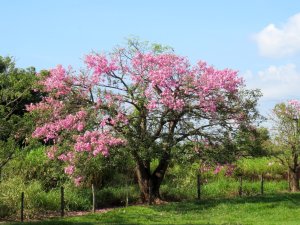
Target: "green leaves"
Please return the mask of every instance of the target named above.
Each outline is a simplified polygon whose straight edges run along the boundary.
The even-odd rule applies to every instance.
[[[37,82],[37,78],[35,75],[35,68],[22,69],[16,68],[12,57],[0,57],[0,169],[13,157],[15,152],[26,145],[31,132],[32,124],[34,123],[32,117],[26,114],[26,105],[28,104],[37,102],[41,100],[42,94],[34,90]]]

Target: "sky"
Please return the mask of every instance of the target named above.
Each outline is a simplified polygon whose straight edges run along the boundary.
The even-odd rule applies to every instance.
[[[66,66],[71,65],[75,68],[82,68],[84,55],[92,51],[101,52],[110,52],[115,46],[126,44],[126,38],[137,37],[141,40],[168,45],[174,48],[177,54],[188,57],[193,63],[202,60],[220,69],[229,68],[239,71],[239,75],[244,77],[247,88],[260,88],[264,96],[259,100],[259,111],[266,116],[270,113],[275,104],[292,99],[300,99],[300,1],[292,0],[279,1],[269,0],[183,0],[153,0],[149,1],[135,0],[45,0],[0,0],[1,11],[0,16],[0,56],[13,56],[18,67],[26,68],[33,65],[38,70],[52,68],[59,64]]]

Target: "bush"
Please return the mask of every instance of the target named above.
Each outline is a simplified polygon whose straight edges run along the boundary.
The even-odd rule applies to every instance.
[[[286,173],[286,168],[273,158],[261,157],[263,158],[259,158],[245,159],[247,158],[242,159],[237,162],[237,170],[238,170],[244,175],[249,177],[254,177],[260,175],[264,173],[269,175],[269,177],[274,177],[279,174],[281,174],[281,175]]]
[[[14,214],[19,214],[20,209],[20,205],[21,193],[25,191],[24,203],[26,207],[24,213],[25,211],[26,216],[30,217],[35,214],[36,214],[38,210],[41,210],[40,205],[41,207],[41,201],[40,196],[42,189],[40,183],[36,181],[26,185],[23,180],[19,177],[15,177],[6,181],[2,181],[0,184],[0,201],[6,210],[6,213],[2,216],[8,216]]]
[[[112,206],[124,206],[126,203],[126,197],[128,194],[128,200],[129,204],[131,203],[135,203],[138,201],[139,197],[139,191],[137,187],[138,186],[128,186],[128,188],[124,187],[107,187],[97,191],[96,194],[97,204],[97,208],[107,207]]]
[[[91,191],[90,189],[76,187],[71,183],[67,183],[65,186],[65,204],[66,210],[90,210],[92,206]]]
[[[1,201],[0,202],[0,218],[4,218],[10,216],[8,215],[12,215],[11,214],[12,209],[8,208],[8,206],[4,203]]]
[[[24,192],[24,213],[26,217],[31,218],[43,214],[47,211],[60,211],[60,188],[53,189],[47,192],[43,190],[41,182],[37,181],[32,181],[28,184],[23,181],[20,177],[16,177],[5,181],[0,182],[0,217],[7,217],[13,215],[19,215],[20,211],[21,193]],[[77,188],[71,185],[66,185],[65,192],[65,204],[66,210],[87,210],[91,208],[91,193],[87,190]]]
[[[181,169],[178,165],[171,168],[167,175],[168,176],[161,188],[161,194],[164,199],[174,201],[197,199],[197,180],[195,170],[192,166]],[[237,177],[226,177],[223,169],[220,173],[216,174],[209,172],[203,175],[202,173],[201,192],[201,198],[205,199],[216,198],[225,198],[238,196],[239,188],[239,182]],[[260,194],[261,183],[259,179],[251,179],[253,178],[250,174],[250,169],[248,171],[247,175],[243,175],[243,196],[251,196]],[[286,191],[288,186],[287,182],[284,180],[272,180],[275,176],[274,174],[264,181],[264,193],[276,193]],[[259,162],[262,166],[251,174],[257,174],[255,178],[258,178],[259,172],[264,171],[260,168],[270,168],[269,167],[266,159],[251,162],[244,167],[249,169],[247,165],[255,165]],[[282,171],[281,166],[275,165],[277,167],[273,167],[273,171]]]

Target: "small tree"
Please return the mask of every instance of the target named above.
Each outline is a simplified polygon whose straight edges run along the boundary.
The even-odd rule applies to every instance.
[[[48,152],[49,157],[65,160],[69,165],[64,169],[67,174],[76,174],[76,164],[83,158],[93,157],[99,154],[108,155],[110,148],[125,145],[127,150],[136,163],[136,172],[141,193],[141,201],[148,201],[150,188],[154,201],[160,201],[159,189],[169,164],[177,145],[188,140],[206,141],[212,143],[221,142],[223,137],[239,129],[239,124],[248,125],[257,115],[255,108],[259,92],[243,90],[243,80],[237,76],[237,72],[229,69],[218,70],[200,61],[195,66],[191,66],[187,58],[176,55],[170,49],[155,45],[152,49],[135,41],[130,41],[128,48],[119,48],[107,55],[93,54],[86,56],[85,61],[88,69],[76,75],[72,69],[67,70],[60,66],[50,71],[50,75],[43,80],[44,89],[49,95],[41,103],[29,106],[28,110],[39,113],[40,118],[33,136],[54,144]],[[158,162],[156,167],[151,171],[151,163],[154,159]]]
[[[299,171],[300,167],[299,163],[300,143],[300,132],[299,128],[300,110],[300,102],[297,100],[290,100],[287,104],[283,103],[276,105],[273,111],[273,116],[275,136],[274,150],[277,158],[281,161],[281,163],[287,167],[289,174],[289,179],[291,191],[295,192],[299,191]]]
[[[1,178],[1,171],[6,164],[14,157],[17,150],[23,147],[27,144],[26,139],[31,134],[33,126],[32,121],[26,113],[25,106],[30,103],[35,103],[41,101],[41,93],[35,91],[35,83],[37,79],[35,75],[35,69],[33,68],[24,69],[16,68],[12,57],[1,57],[0,55],[0,180]]]

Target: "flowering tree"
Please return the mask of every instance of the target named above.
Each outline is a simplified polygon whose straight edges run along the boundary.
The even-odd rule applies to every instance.
[[[276,135],[274,140],[275,142],[275,147],[274,151],[277,153],[276,156],[281,162],[285,166],[288,168],[289,175],[289,179],[290,187],[292,192],[296,192],[300,190],[299,185],[299,174],[300,166],[299,162],[300,146],[300,132],[299,128],[300,112],[300,101],[296,100],[290,100],[287,104],[283,103],[276,105],[273,111],[274,130]]]
[[[91,54],[84,57],[87,68],[84,72],[76,73],[70,68],[66,69],[61,66],[51,70],[49,76],[41,79],[43,90],[49,94],[41,103],[28,106],[28,110],[40,116],[33,137],[42,138],[47,142],[54,143],[47,153],[50,158],[57,158],[66,162],[65,172],[75,178],[75,182],[79,183],[82,177],[77,177],[79,162],[101,154],[105,156],[109,155],[109,149],[123,144],[136,162],[136,171],[143,201],[148,200],[150,188],[154,202],[160,200],[159,188],[169,164],[175,146],[187,140],[198,141],[204,141],[208,143],[220,142],[224,133],[233,132],[238,129],[241,124],[245,125],[251,122],[256,113],[255,107],[258,96],[257,92],[243,90],[243,80],[237,76],[237,72],[229,69],[218,70],[201,61],[192,67],[187,58],[176,55],[172,51],[161,48],[157,45],[152,50],[137,42],[131,41],[128,48],[119,48],[110,54]],[[152,159],[160,161],[154,171],[149,170]]]

